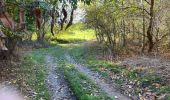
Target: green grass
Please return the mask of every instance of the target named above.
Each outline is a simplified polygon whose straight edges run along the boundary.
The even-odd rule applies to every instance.
[[[64,54],[68,48],[68,45],[63,45],[62,43],[62,45],[54,47],[42,49],[35,50],[24,58],[23,63],[24,67],[23,67],[26,71],[27,69],[26,77],[27,75],[27,81],[28,83],[36,93],[36,96],[35,96],[30,99],[35,100],[40,100],[41,98],[44,100],[49,100],[49,96],[48,91],[45,84],[46,75],[47,75],[45,66],[44,62],[44,55],[48,53],[49,54],[53,55],[57,61],[59,68],[60,71],[64,73],[65,78],[68,82],[70,87],[75,95],[79,100],[112,100],[112,98],[108,97],[103,91],[99,89],[93,81],[85,76],[85,75],[81,73],[72,65],[65,59]]]
[[[160,88],[157,88],[152,84],[155,83],[161,84],[161,78],[157,75],[153,73],[145,72],[143,72],[139,70],[131,68],[132,69],[127,69],[126,67],[120,66],[104,60],[100,60],[95,57],[95,56],[96,55],[91,53],[95,51],[90,51],[90,52],[86,50],[86,52],[83,46],[75,46],[69,50],[69,53],[78,61],[84,64],[88,67],[98,72],[104,77],[107,79],[110,78],[108,71],[109,71],[115,74],[115,75],[122,76],[121,78],[115,79],[114,80],[118,85],[119,86],[124,83],[124,79],[126,78],[130,81],[136,81],[138,82],[138,86],[142,88],[143,87],[149,87],[150,89],[158,94],[166,93],[170,93],[169,88],[170,90],[170,87],[163,84],[162,84]],[[142,91],[137,91],[140,92]]]
[[[82,23],[78,23],[73,25],[69,28],[69,29],[61,31],[59,31],[59,27],[55,27],[54,30],[55,35],[53,37],[52,35],[50,31],[49,32],[50,28],[49,26],[48,28],[48,24],[45,28],[45,39],[51,43],[55,44],[58,43],[73,43],[85,41],[97,39],[95,37],[95,31],[92,29],[88,28]],[[32,41],[36,41],[37,40],[37,36],[36,32],[33,32],[32,35],[31,39]]]
[[[83,74],[78,71],[74,66],[74,65],[71,64],[65,59],[64,54],[68,48],[65,44],[64,47],[58,47],[52,50],[52,48],[50,52],[57,60],[58,58],[58,65],[61,72],[62,70],[63,74],[64,72],[65,78],[69,83],[70,87],[73,91],[76,96],[79,100],[113,100],[105,94],[102,90],[100,90],[92,80],[88,78]]]
[[[93,81],[89,79],[81,73],[76,70],[74,66],[68,63],[63,56],[66,51],[66,50],[78,61],[84,64],[88,67],[95,71],[99,72],[101,75],[107,79],[110,78],[108,71],[112,72],[116,75],[122,76],[123,77],[114,80],[118,85],[119,86],[124,83],[124,78],[126,78],[130,81],[138,81],[139,85],[139,87],[143,87],[147,86],[148,87],[153,91],[154,91],[159,94],[164,93],[170,93],[169,89],[170,87],[166,85],[162,85],[160,88],[156,88],[151,84],[156,83],[160,83],[161,81],[160,77],[156,75],[153,73],[147,73],[147,74],[135,69],[125,69],[127,68],[112,63],[104,60],[100,60],[95,57],[95,52],[94,50],[88,51],[86,51],[84,47],[79,43],[78,42],[93,40],[95,39],[95,34],[94,30],[86,28],[83,24],[79,23],[72,26],[66,31],[62,31],[58,34],[51,38],[51,33],[46,34],[46,38],[51,39],[53,43],[57,43],[55,42],[62,43],[57,46],[58,47],[45,49],[41,50],[44,52],[39,52],[35,51],[31,56],[32,57],[31,61],[35,60],[38,65],[41,65],[35,68],[34,66],[33,69],[30,69],[31,73],[35,74],[35,80],[37,76],[37,81],[34,82],[32,79],[30,82],[31,84],[35,84],[35,83],[40,81],[40,83],[43,82],[45,75],[44,67],[42,67],[44,62],[43,60],[42,53],[50,53],[58,59],[60,60],[59,62],[60,70],[65,73],[64,74],[67,81],[69,82],[70,86],[77,97],[81,100],[99,100],[103,98],[104,99],[108,99],[108,97],[102,92],[101,91],[98,95],[100,96],[96,96],[96,91],[100,91]],[[46,90],[43,84],[39,86],[35,85],[31,85],[36,89],[34,90],[40,91],[39,88],[43,88],[45,92]],[[34,72],[34,68],[37,69],[42,69],[37,73],[32,73]],[[32,39],[36,39],[35,33],[32,38]],[[39,97],[43,97],[40,92],[38,96]],[[78,43],[76,44],[73,43]],[[140,92],[142,91],[137,91]]]
[[[101,92],[103,91],[101,90],[95,85],[93,81],[87,78],[86,76],[79,72],[78,71],[74,66],[66,63],[63,63],[61,67],[59,68],[64,72],[66,79],[67,81],[68,79],[68,81],[70,85],[70,86],[75,94],[79,100],[111,100],[111,98],[107,97],[105,93]]]
[[[93,29],[89,29],[85,28],[85,26],[81,23],[77,23],[79,24],[76,24],[72,26],[67,30],[66,31],[62,31],[54,36],[51,40],[54,41],[56,41],[60,43],[72,43],[84,41],[93,40],[95,39],[95,33]]]
[[[34,96],[29,98],[32,100],[41,100],[41,99],[45,100],[49,100],[50,97],[49,96],[48,90],[45,83],[46,76],[47,74],[44,62],[45,62],[44,59],[43,55],[41,50],[37,50],[33,52],[28,55],[25,56],[23,61],[22,62],[22,70],[25,70],[25,73],[24,73],[26,81],[29,86],[34,92],[35,90]]]
[[[64,73],[65,77],[74,93],[79,100],[110,100],[114,99],[109,97],[101,90],[100,90],[94,82],[94,81],[90,79],[81,73],[72,65],[64,58],[64,54],[68,49],[68,51],[73,50],[69,48],[72,47],[78,47],[78,49],[74,49],[74,56],[78,56],[76,57],[83,56],[82,52],[80,51],[83,51],[83,48],[79,49],[81,45],[79,44],[60,44],[55,47],[48,48],[35,50],[24,58],[23,63],[23,68],[29,73],[26,73],[28,83],[36,93],[36,96],[35,96],[30,99],[35,100],[40,100],[41,98],[44,100],[49,100],[49,95],[47,87],[46,89],[45,81],[47,73],[46,70],[45,65],[44,54],[48,54],[46,53],[53,55],[58,61],[59,59],[58,64],[60,71]],[[94,40],[95,38],[95,34],[94,30],[85,28],[84,24],[79,23],[70,27],[67,31],[63,31],[51,38],[51,33],[46,34],[45,38],[48,39],[46,38],[53,40],[54,42],[65,43],[72,43],[84,41]],[[32,40],[36,40],[37,37],[35,33],[34,33],[32,37]],[[107,74],[102,72],[100,73],[107,76]],[[94,61],[93,62],[92,60],[91,65],[93,65]],[[101,71],[97,69],[96,67],[96,70]],[[99,62],[102,63],[103,65],[103,62]]]

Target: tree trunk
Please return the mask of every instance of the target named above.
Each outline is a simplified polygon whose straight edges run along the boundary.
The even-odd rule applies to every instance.
[[[126,30],[124,17],[122,22],[123,28],[123,35],[122,33],[123,37],[122,35],[123,41],[123,45],[121,46],[125,47],[126,45]]]
[[[153,28],[153,22],[154,8],[154,0],[151,0],[150,7],[150,19],[149,26],[147,32],[148,43],[149,45],[148,52],[152,52],[154,45],[153,40],[153,36],[152,32]]]
[[[122,20],[123,32],[122,36],[123,35],[122,37],[123,39],[123,45],[121,46],[125,47],[126,45],[126,30],[125,21],[125,17],[124,16]],[[124,8],[124,4],[122,0],[122,5]],[[123,12],[123,7],[122,10]]]
[[[144,7],[144,4],[143,4],[143,41],[142,41],[142,53],[144,53],[144,50],[145,50],[145,40],[147,39],[145,37],[146,34],[145,34],[145,10],[144,10],[145,7]],[[143,3],[143,2],[142,2]]]
[[[43,43],[44,42],[45,30],[45,19],[41,26],[41,29],[38,29],[37,32],[37,38],[38,42]]]
[[[37,41],[41,43],[43,43],[44,39],[44,34],[43,29],[39,29],[37,32]]]

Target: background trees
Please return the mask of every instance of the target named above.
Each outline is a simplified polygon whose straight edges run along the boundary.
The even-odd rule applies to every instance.
[[[1,0],[0,3],[0,8],[1,6],[0,13],[0,23],[2,32],[6,35],[7,35],[8,40],[7,45],[9,52],[10,55],[14,53],[12,52],[15,51],[15,48],[19,41],[28,40],[30,41],[33,32],[36,32],[37,36],[37,41],[42,45],[44,41],[44,37],[47,31],[47,26],[50,26],[51,32],[53,36],[57,32],[53,32],[55,26],[56,26],[62,30],[65,29],[65,24],[67,24],[66,28],[69,28],[72,24],[74,11],[77,7],[77,5],[78,1],[76,0]],[[85,3],[83,4],[90,4],[90,0],[82,0],[80,1]],[[68,10],[72,8],[72,11]],[[71,16],[70,17],[70,18],[67,17]]]
[[[135,47],[140,52],[152,52],[152,50],[159,50],[159,47],[165,46],[168,47],[170,43],[169,38],[169,20],[170,16],[168,12],[170,8],[168,0],[123,0],[118,0],[120,1],[114,0],[109,1],[107,0],[102,1],[100,0],[94,0],[91,6],[87,7],[86,12],[86,21],[87,25],[94,28],[96,32],[96,36],[98,41],[104,44],[108,48],[109,52],[113,52],[122,48],[128,48]],[[64,30],[70,27],[72,24],[74,12],[77,7],[78,1],[76,0],[35,0],[37,1],[29,0],[2,0],[0,5],[2,9],[0,11],[0,20],[2,28],[0,29],[6,34],[8,38],[9,44],[7,44],[10,51],[13,51],[18,41],[25,40],[30,40],[34,31],[37,35],[37,40],[39,43],[43,43],[44,37],[49,29],[53,36],[58,31]],[[92,0],[80,0],[85,4],[90,4]]]
[[[118,0],[106,1],[100,1],[96,0],[92,6],[88,8],[87,9],[86,21],[88,25],[92,26],[96,31],[96,36],[98,40],[99,41],[104,43],[108,45],[109,48],[114,49],[112,48],[117,49],[121,47],[130,47],[135,45],[142,49],[140,50],[143,52],[147,51],[150,52],[154,49],[162,46],[162,44],[169,46],[168,45],[165,41],[169,41],[167,38],[169,33],[168,28],[166,23],[168,23],[169,16],[168,12],[170,8],[166,5],[170,3],[169,2],[168,0],[163,1],[161,0],[137,0],[139,1],[133,0],[122,0],[116,1]],[[93,13],[95,14],[90,14]]]

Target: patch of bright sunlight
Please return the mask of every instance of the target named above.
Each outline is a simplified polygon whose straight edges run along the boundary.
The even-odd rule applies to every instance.
[[[69,64],[66,64],[66,68],[69,69],[73,68],[73,65]]]
[[[32,35],[31,39],[32,41],[36,41],[37,40],[37,36],[36,32],[33,32]]]
[[[69,44],[58,44],[59,46],[66,47],[72,46],[76,46],[77,47],[82,45],[78,43],[71,43]]]
[[[66,31],[64,31],[64,32],[57,35],[56,36],[57,39],[66,40],[72,40],[70,41],[79,40],[86,41],[90,40],[94,40],[95,38],[95,31],[92,29],[85,28],[85,26],[81,23],[77,23],[79,24],[76,24],[72,26]]]

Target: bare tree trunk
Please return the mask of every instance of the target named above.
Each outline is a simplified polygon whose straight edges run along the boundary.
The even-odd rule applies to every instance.
[[[125,18],[124,16],[122,20],[123,32],[123,37],[122,35],[123,41],[123,45],[121,46],[125,47],[126,45],[126,29],[125,22]],[[124,6],[124,4],[122,0],[122,7],[123,5],[122,9]],[[123,9],[122,10],[123,12]]]
[[[37,30],[37,40],[39,41],[43,40],[43,36],[42,33],[43,35],[42,29],[38,29],[40,30]]]
[[[132,23],[132,29],[133,35],[132,39],[134,40],[135,38],[135,26],[133,22]]]
[[[153,36],[152,32],[153,28],[153,23],[154,9],[154,0],[151,0],[150,7],[150,19],[149,26],[147,32],[147,36],[149,45],[148,52],[152,52],[154,45],[153,40]]]
[[[122,22],[123,28],[123,38],[122,36],[123,40],[123,47],[127,46],[126,45],[126,30],[124,17]]]
[[[106,33],[108,42],[109,42],[109,52],[113,57],[114,55],[114,53],[115,49],[114,51],[115,46],[114,48],[114,42],[112,37],[110,33]]]
[[[143,35],[142,48],[142,53],[144,53],[145,47],[145,39],[146,41],[145,34],[146,36],[145,31],[145,13],[144,8],[145,10],[144,3],[143,6]],[[143,1],[141,2],[143,3]]]
[[[38,42],[43,43],[44,42],[45,30],[45,22],[43,22],[41,26],[41,29],[38,29],[37,32],[37,38]]]

